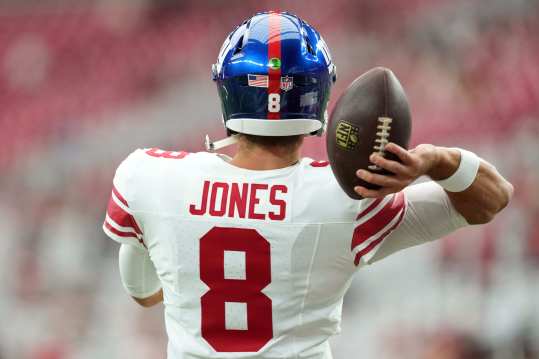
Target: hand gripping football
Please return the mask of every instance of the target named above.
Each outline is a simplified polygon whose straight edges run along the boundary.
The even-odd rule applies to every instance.
[[[354,80],[341,96],[335,106],[330,117],[326,142],[329,161],[334,174],[339,184],[349,197],[356,199],[363,198],[353,190],[357,185],[372,189],[380,188],[356,177],[356,170],[362,169],[381,174],[389,174],[369,161],[369,156],[373,153],[377,153],[391,160],[399,160],[396,156],[384,150],[386,143],[393,142],[407,149],[411,132],[411,117],[408,102],[402,86],[391,70],[379,66],[370,70]]]

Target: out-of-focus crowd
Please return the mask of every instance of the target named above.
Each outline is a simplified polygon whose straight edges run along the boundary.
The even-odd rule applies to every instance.
[[[100,229],[115,167],[137,146],[202,151],[203,135],[223,136],[216,93],[208,71],[227,32],[256,11],[273,8],[270,1],[216,1],[211,3],[137,0],[132,2],[89,2],[79,6],[68,2],[8,3],[0,6],[0,244],[0,358],[49,359],[86,358],[165,358],[166,344],[161,308],[140,309],[122,292],[117,269],[117,246],[105,237]],[[337,0],[331,2],[303,1],[290,2],[286,9],[298,14],[320,30],[332,51],[339,75],[332,102],[357,75],[378,64],[392,68],[406,88],[414,114],[413,143],[425,142],[470,148],[496,165],[516,186],[515,198],[508,209],[487,227],[464,229],[446,239],[396,255],[359,273],[346,299],[343,315],[343,334],[333,339],[334,357],[450,359],[474,358],[523,359],[539,358],[539,198],[539,20],[538,0],[462,2],[435,0],[356,2]],[[323,138],[310,138],[305,145],[305,155],[320,159],[326,157]]]

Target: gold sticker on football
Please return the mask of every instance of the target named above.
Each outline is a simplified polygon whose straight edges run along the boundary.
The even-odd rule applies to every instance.
[[[341,148],[347,150],[353,150],[357,147],[358,141],[358,133],[359,131],[357,127],[353,126],[349,123],[344,121],[338,123],[336,130],[336,144]]]

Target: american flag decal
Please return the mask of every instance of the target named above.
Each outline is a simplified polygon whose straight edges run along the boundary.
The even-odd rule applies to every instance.
[[[269,84],[269,77],[266,75],[262,75],[248,74],[248,86],[253,87],[268,88]],[[280,79],[280,89],[286,92],[293,88],[293,77],[289,76],[282,76]]]
[[[268,88],[269,84],[268,76],[266,75],[260,75],[248,74],[248,86],[253,87],[255,87]]]

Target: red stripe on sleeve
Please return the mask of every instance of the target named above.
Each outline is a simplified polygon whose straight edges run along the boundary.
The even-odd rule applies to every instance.
[[[404,208],[401,213],[397,222],[389,229],[385,232],[376,240],[371,243],[366,247],[364,249],[357,253],[355,258],[354,263],[357,266],[364,255],[368,254],[371,250],[377,246],[401,223],[404,216],[405,210],[404,212]]]
[[[368,220],[355,228],[352,240],[351,249],[353,249],[381,231],[386,226],[399,214],[399,211],[405,206],[404,196],[403,192],[400,192],[393,196],[393,197],[378,213]]]
[[[116,188],[114,185],[112,190],[115,195],[124,205],[128,207],[128,203],[125,199],[119,192]]]
[[[276,58],[281,61],[281,15],[272,11],[269,16],[269,32],[268,55],[268,65],[271,64],[271,59]],[[268,88],[268,95],[273,93],[280,94],[281,69],[281,65],[277,68],[269,67],[268,74],[269,83]],[[280,112],[268,112],[268,119],[280,119]]]
[[[123,227],[131,227],[140,235],[142,235],[142,232],[133,216],[120,207],[114,200],[111,195],[111,197],[108,204],[107,211],[108,216],[117,224]]]
[[[356,216],[356,220],[358,220],[363,217],[367,214],[371,212],[383,199],[384,198],[378,198],[369,205],[366,209],[359,213],[357,217]]]
[[[131,232],[126,232],[120,231],[116,229],[112,226],[105,220],[104,225],[109,231],[115,235],[116,235],[123,238],[130,238],[135,239],[140,243],[146,248],[148,248],[147,247],[142,238],[139,238],[135,233]]]
[[[133,232],[126,232],[120,231],[115,228],[112,226],[106,221],[105,220],[104,224],[107,229],[114,234],[120,237],[128,238],[130,237],[134,238],[138,240],[137,234]]]

